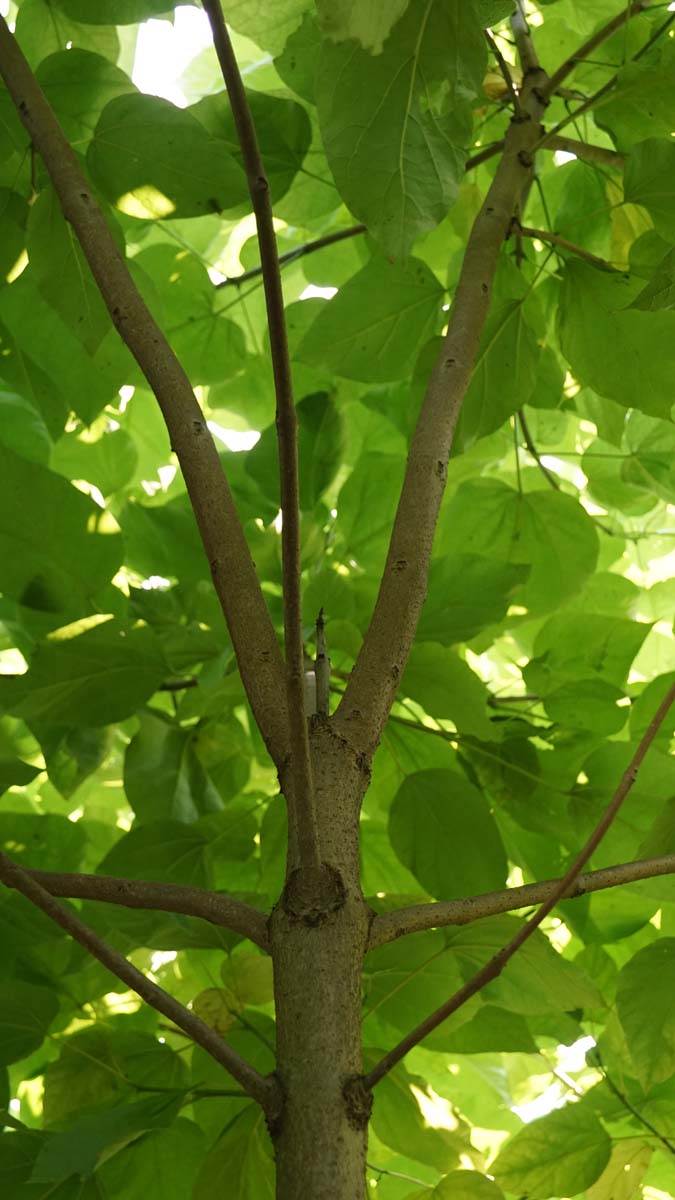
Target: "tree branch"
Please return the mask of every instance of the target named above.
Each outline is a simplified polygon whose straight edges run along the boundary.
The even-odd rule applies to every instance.
[[[617,268],[608,262],[554,232],[522,226],[514,222],[513,231],[517,236],[532,238],[565,250],[590,263],[597,268],[606,272],[615,272]]]
[[[25,872],[52,896],[75,899],[88,899],[136,909],[153,910],[201,918],[213,924],[243,935],[264,950],[269,950],[266,915],[245,903],[229,896],[194,887],[160,882],[139,881],[101,875],[53,872],[25,868]]]
[[[464,925],[480,919],[527,907],[546,901],[560,885],[560,878],[502,890],[473,897],[418,905],[376,916],[371,926],[368,951],[408,934],[451,925]],[[645,879],[675,874],[675,854],[662,857],[628,863],[580,874],[561,899],[571,899],[595,892]]]
[[[287,720],[283,686],[283,660],[234,502],[215,447],[187,376],[138,291],[75,156],[5,20],[0,17],[0,72],[35,148],[40,153],[67,220],[72,225],[113,322],[140,367],[158,401],[170,435],[171,445],[179,460],[212,573],[214,585],[226,619],[246,692],[273,761],[279,765],[287,752]]]
[[[313,788],[304,687],[304,654],[302,630],[300,516],[296,409],[294,404],[281,279],[269,187],[258,145],[253,119],[223,15],[220,0],[202,0],[210,24],[214,45],[226,86],[246,172],[251,200],[255,216],[262,270],[276,399],[276,425],[279,451],[284,625],[286,664],[286,689],[291,757],[287,778],[285,764],[282,768],[283,785],[289,809],[289,826],[295,838],[301,866],[319,868],[320,852]]]
[[[538,148],[550,150],[564,150],[587,162],[603,165],[616,169],[622,170],[625,164],[624,156],[610,149],[564,136],[559,135],[554,130],[546,134],[539,144]],[[469,170],[488,160],[504,148],[504,139],[491,144],[478,152],[466,161],[465,170]],[[561,128],[568,123],[566,118],[555,129]]]
[[[337,231],[301,245],[278,256],[278,262],[280,267],[286,266],[302,257],[313,253],[325,247],[367,232],[366,225],[356,225]],[[227,278],[216,285],[217,289],[240,285],[263,274],[263,266],[259,265],[246,271],[241,274]]]
[[[559,135],[552,135],[546,142],[545,148],[553,151],[560,150],[574,154],[577,158],[587,162],[606,166],[619,170],[623,170],[625,163],[625,157],[621,154],[608,148],[599,146],[572,138]]]
[[[592,54],[595,49],[610,37],[633,17],[648,7],[649,0],[633,0],[583,43],[578,48],[574,53],[564,60],[552,75],[542,89],[543,94],[548,97],[552,96],[560,85],[573,71],[577,64]]]
[[[516,0],[516,8],[510,19],[511,27],[519,56],[523,77],[541,70],[538,56],[531,38],[529,26],[526,17],[523,0]],[[545,93],[546,80],[537,89],[537,97],[541,102]]]
[[[543,108],[536,96],[534,84],[546,77],[540,71],[525,80],[519,97],[524,118],[512,122],[505,140],[504,153],[470,234],[444,340],[430,379],[409,452],[405,476],[376,605],[357,660],[334,721],[340,732],[367,756],[375,750],[392,704],[409,654],[426,591],[432,543],[447,474],[447,463],[457,418],[468,386],[490,302],[492,285],[502,244],[509,231],[524,183],[531,168],[531,150],[539,136],[539,121]]]
[[[505,59],[497,42],[490,30],[485,29],[484,34],[490,48],[495,57],[511,100],[515,114],[519,117],[521,116],[520,99],[508,64]]]
[[[590,858],[611,825],[637,777],[638,771],[663,721],[675,698],[675,682],[659,706],[638,745],[608,806],[583,847],[564,876],[553,888],[536,913],[523,925],[515,936],[505,945],[444,1004],[422,1022],[383,1057],[380,1061],[361,1081],[369,1090],[381,1079],[414,1047],[487,984],[499,976],[508,962],[537,929],[559,901],[566,896],[577,881],[583,867]]]
[[[468,171],[480,165],[503,150],[505,145],[505,139],[500,139],[478,151],[472,156],[467,159],[465,163],[465,171]]]
[[[152,1007],[165,1016],[223,1066],[252,1098],[260,1104],[268,1115],[276,1114],[281,1100],[274,1079],[263,1077],[202,1020],[163,990],[100,938],[73,913],[51,896],[34,877],[7,857],[4,853],[0,853],[0,879],[5,885],[18,891],[28,900],[68,933],[106,968]]]

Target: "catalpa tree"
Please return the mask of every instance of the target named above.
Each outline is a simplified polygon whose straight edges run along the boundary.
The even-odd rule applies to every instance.
[[[338,0],[202,0],[209,43],[179,80],[182,108],[133,85],[135,37],[150,17],[174,20],[169,0],[20,0],[0,22],[0,255],[0,723],[1,838],[0,1181],[11,1200],[363,1200],[550,1200],[667,1200],[675,1179],[675,828],[673,579],[675,402],[675,12],[640,0]]]

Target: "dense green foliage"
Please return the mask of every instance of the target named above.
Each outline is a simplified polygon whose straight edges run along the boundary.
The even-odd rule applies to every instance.
[[[616,84],[565,133],[625,155],[625,168],[541,152],[525,218],[612,264],[613,273],[539,239],[505,243],[479,355],[453,447],[424,613],[362,812],[363,888],[374,908],[453,898],[561,874],[597,819],[674,672],[675,394],[675,47],[658,4],[615,33],[570,78],[579,98],[555,97],[545,119],[552,125],[616,73]],[[112,323],[6,91],[0,89],[0,846],[25,866],[211,886],[270,909],[284,880],[285,815],[274,772],[251,719],[186,493],[154,400]],[[466,156],[503,136],[511,112],[481,29],[491,23],[510,62],[509,0],[317,0],[225,0],[269,177],[282,254],[363,221],[369,230],[288,259],[283,274],[300,428],[304,603],[308,647],[323,607],[337,693],[352,665],[373,606],[411,435],[470,229],[497,158],[465,173]],[[504,1197],[665,1200],[675,1183],[675,877],[632,884],[564,903],[503,973],[378,1085],[370,1135],[368,1195],[386,1200],[500,1200]],[[213,51],[204,50],[181,78],[186,108],[138,91],[130,79],[138,23],[167,12],[170,0],[26,0],[11,6],[18,38],[88,175],[143,294],[164,328],[217,428],[262,434],[249,451],[221,450],[275,624],[281,629],[279,508],[273,392],[260,275],[225,280],[259,263],[241,158]],[[262,1116],[221,1071],[13,891],[0,894],[0,1102],[9,1126],[0,1137],[0,1192],[13,1200],[260,1200],[273,1194],[271,1152]],[[214,1026],[263,1073],[273,1068],[271,963],[251,944],[199,919],[73,900],[90,925]],[[363,1035],[367,1062],[396,1042],[510,937],[522,918],[508,915],[415,935],[377,949],[366,958]],[[675,852],[675,781],[669,721],[592,867]],[[529,5],[540,60],[550,72],[624,0],[545,0]],[[541,1119],[524,1124],[513,1109],[544,1097]],[[565,1051],[583,1037],[597,1041],[585,1056]],[[301,299],[308,283],[337,293]]]

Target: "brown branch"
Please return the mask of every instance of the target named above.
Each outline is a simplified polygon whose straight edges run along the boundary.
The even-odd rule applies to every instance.
[[[572,73],[578,64],[593,53],[596,48],[609,38],[635,15],[643,11],[649,5],[649,0],[633,0],[578,47],[576,51],[561,63],[542,89],[543,94],[548,97],[552,96],[556,91],[561,83]]]
[[[521,116],[520,99],[508,64],[505,59],[497,42],[493,35],[489,29],[484,29],[484,35],[490,48],[495,57],[511,100],[515,114],[519,117]]]
[[[625,157],[616,151],[572,138],[560,135],[552,135],[546,142],[545,149],[554,151],[559,150],[574,154],[577,158],[587,162],[606,166],[619,170],[623,170],[625,163]]]
[[[499,976],[510,959],[534,933],[558,902],[566,896],[577,881],[583,867],[590,858],[614,820],[626,796],[636,780],[638,771],[663,721],[675,698],[675,684],[673,684],[649,724],[608,806],[583,847],[562,879],[557,883],[536,913],[523,925],[515,936],[506,944],[447,1001],[409,1033],[401,1042],[385,1055],[380,1061],[361,1081],[369,1090],[381,1079],[413,1048],[487,984]]]
[[[280,1099],[277,1086],[273,1079],[263,1077],[202,1020],[153,982],[98,936],[73,913],[61,904],[30,874],[7,857],[4,853],[0,853],[0,880],[7,886],[16,890],[70,935],[115,976],[123,982],[150,1006],[165,1016],[224,1067],[251,1097],[259,1103],[269,1116],[279,1111]]]
[[[243,902],[229,896],[194,887],[160,882],[139,881],[101,875],[53,872],[25,868],[25,873],[37,882],[50,895],[64,898],[93,900],[136,909],[156,910],[201,918],[211,923],[241,934],[264,950],[269,950],[266,915]]]
[[[612,264],[586,250],[582,247],[569,241],[561,235],[550,231],[527,227],[514,223],[513,232],[518,236],[539,240],[571,253],[590,263],[598,269],[608,272],[614,272],[618,270]]]
[[[366,225],[355,225],[345,229],[337,231],[301,245],[278,256],[279,267],[283,267],[297,260],[302,257],[313,253],[333,244],[356,236],[366,232]],[[240,285],[263,274],[263,266],[259,265],[238,275],[227,278],[216,285],[217,289]]]
[[[286,664],[286,690],[291,758],[287,776],[285,763],[282,767],[282,780],[289,808],[289,825],[294,835],[301,866],[319,868],[320,855],[305,704],[301,588],[301,549],[297,427],[281,280],[269,186],[259,149],[254,123],[243,83],[223,16],[220,0],[202,0],[210,24],[216,53],[226,86],[243,159],[256,223],[262,270],[276,399],[276,426],[279,451],[284,625]]]
[[[425,596],[432,543],[447,474],[447,462],[459,413],[471,376],[489,306],[491,290],[502,244],[507,234],[531,167],[531,150],[538,137],[542,105],[537,99],[534,84],[546,77],[540,72],[525,79],[520,98],[524,119],[513,120],[505,140],[504,153],[469,236],[445,338],[430,379],[409,452],[405,476],[375,608],[347,688],[334,720],[341,733],[360,751],[370,756],[378,743],[410,651]]]
[[[287,753],[287,722],[283,688],[283,660],[234,502],[214,443],[185,372],[140,295],[73,152],[5,20],[0,17],[0,71],[31,141],[43,159],[67,221],[72,225],[113,322],[140,367],[158,401],[170,435],[171,445],[178,457],[212,573],[214,585],[228,625],[241,675],[253,712],[274,762],[278,765]]]
[[[451,925],[464,925],[480,919],[528,907],[546,901],[560,885],[560,879],[554,879],[502,890],[473,897],[418,905],[376,916],[371,926],[368,951],[408,934]],[[561,899],[572,899],[595,892],[645,879],[675,874],[675,854],[619,865],[580,874]]]

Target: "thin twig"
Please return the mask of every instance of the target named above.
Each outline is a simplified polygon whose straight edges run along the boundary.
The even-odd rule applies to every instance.
[[[366,1167],[381,1177],[386,1176],[405,1181],[427,1189],[427,1184],[416,1177],[406,1174],[385,1168],[379,1167],[369,1162],[366,1162]]]
[[[316,712],[321,716],[328,716],[329,710],[330,670],[330,661],[328,655],[325,632],[325,624],[322,609],[319,613],[316,623],[316,654],[314,667],[316,686]]]
[[[535,148],[535,150],[547,145],[569,124],[575,121],[582,115],[597,105],[616,85],[619,79],[619,72],[617,72],[601,87],[574,110],[570,112],[545,134]],[[637,62],[675,21],[675,13],[673,13],[657,28],[650,38],[632,58],[630,62]]]
[[[5,19],[0,18],[0,72],[31,140],[44,162],[65,216],[73,228],[116,329],[138,363],[161,408],[184,477],[211,570],[215,589],[228,625],[243,682],[257,722],[275,765],[283,761],[288,746],[283,660],[231,492],[215,446],[189,380],[164,335],[142,299],[79,164]]]
[[[371,926],[368,951],[409,934],[436,928],[464,925],[488,917],[532,906],[548,899],[559,886],[561,879],[553,879],[467,898],[416,905],[376,916]],[[573,899],[595,892],[651,878],[675,874],[675,854],[604,868],[580,874],[562,899]]]
[[[355,225],[348,228],[331,233],[309,242],[303,244],[278,256],[279,267],[282,268],[304,256],[314,253],[326,247],[346,239],[350,239],[367,231],[366,225]],[[244,283],[263,274],[263,266],[259,265],[238,275],[229,277],[215,285],[219,289],[234,286],[240,286]]]
[[[552,96],[557,90],[560,84],[571,74],[578,64],[591,55],[596,48],[609,38],[635,15],[640,13],[648,6],[649,0],[633,0],[603,26],[578,47],[574,53],[564,60],[551,76],[542,90],[543,94],[548,97]]]
[[[26,871],[8,858],[4,853],[0,853],[0,881],[20,892],[24,897],[69,934],[105,967],[149,1005],[172,1021],[188,1036],[224,1067],[251,1097],[259,1103],[269,1115],[278,1111],[280,1099],[274,1079],[263,1077],[202,1020],[153,982],[115,950],[106,943],[72,912],[61,904]]]
[[[219,0],[202,0],[210,24],[216,53],[226,86],[243,159],[256,223],[262,270],[276,399],[276,421],[279,455],[282,526],[282,562],[284,625],[286,660],[286,687],[291,757],[289,770],[283,769],[283,781],[301,866],[319,868],[320,850],[314,798],[304,691],[304,654],[302,630],[300,517],[297,428],[281,281],[269,186],[260,153],[252,115]]]
[[[514,223],[514,231],[521,236],[542,241],[560,249],[565,250],[586,261],[601,270],[608,272],[614,272],[618,269],[606,260],[596,256],[582,247],[568,240],[562,236],[554,232],[523,226]]]
[[[173,913],[200,918],[213,924],[243,935],[264,950],[269,950],[266,915],[243,902],[229,896],[199,888],[162,882],[140,881],[102,875],[54,872],[26,868],[26,873],[51,895],[71,899],[87,899],[137,909]]]
[[[558,490],[562,489],[560,483],[553,473],[552,474],[543,463],[531,436],[527,422],[522,409],[517,414],[523,436],[527,450],[534,459],[537,465],[552,488]]]
[[[509,66],[504,57],[495,38],[489,29],[485,29],[484,34],[489,46],[495,57],[506,86],[511,98],[515,114],[519,117],[521,117],[520,99]]]
[[[675,1155],[675,1145],[650,1123],[617,1086],[609,1075],[602,1061],[600,1052],[596,1047],[595,1052],[589,1056],[590,1061],[595,1065],[602,1075],[607,1086],[612,1093],[633,1117],[656,1137],[671,1154]]]
[[[590,858],[612,823],[637,777],[638,770],[675,698],[675,684],[673,684],[650,722],[608,806],[583,847],[568,870],[535,914],[523,925],[515,936],[506,944],[445,1003],[422,1022],[385,1055],[375,1067],[363,1077],[363,1085],[369,1090],[380,1080],[413,1048],[487,984],[499,976],[510,959],[535,932],[545,918],[576,883],[583,867]]]
[[[504,149],[505,139],[500,139],[478,151],[472,156],[467,159],[465,163],[465,171],[468,171],[480,165],[502,151]]]

